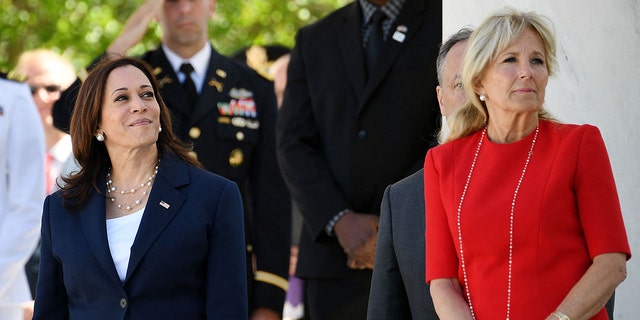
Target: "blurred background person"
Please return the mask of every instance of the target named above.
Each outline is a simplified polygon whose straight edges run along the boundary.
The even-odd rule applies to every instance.
[[[278,108],[280,108],[282,105],[287,82],[287,74],[288,66],[290,59],[290,52],[281,56],[274,61],[270,68],[270,71],[274,85]]]
[[[78,169],[73,156],[71,139],[68,134],[54,126],[52,114],[53,105],[60,97],[62,91],[67,89],[77,78],[75,69],[71,62],[55,52],[47,49],[35,49],[22,53],[14,70],[12,71],[12,75],[25,81],[30,87],[34,103],[38,110],[45,135],[45,156],[44,160],[45,180],[45,191],[47,195],[59,189],[58,183],[63,183],[58,178],[62,175]],[[33,299],[34,298],[39,264],[39,245],[25,266]]]
[[[38,242],[42,207],[45,194],[44,155],[45,150],[43,129],[27,85],[0,78],[0,317],[4,320],[22,320],[25,316],[24,305],[32,299],[25,271],[25,264]]]
[[[302,216],[294,201],[292,204],[292,222],[291,247],[289,271],[289,284],[286,296],[283,312],[283,320],[291,320],[302,319],[304,316],[304,281],[300,278],[296,276],[296,267],[298,259],[299,245],[300,236],[302,229]],[[276,97],[279,109],[282,105],[287,81],[287,72],[290,59],[290,53],[282,55],[276,59],[270,67],[269,70],[274,86]]]
[[[237,185],[227,179],[201,169],[199,164],[173,134],[169,112],[160,95],[150,67],[142,60],[124,58],[111,61],[102,61],[90,74],[80,89],[71,126],[74,153],[82,169],[77,173],[65,178],[63,189],[47,197],[44,204],[40,271],[35,303],[34,319],[74,319],[78,318],[105,319],[161,319],[169,316],[178,319],[247,319],[247,301],[242,202]]]
[[[265,46],[253,45],[234,53],[233,58],[247,65],[268,79],[272,81],[277,101],[277,107],[280,108],[283,102],[287,79],[287,71],[290,58],[290,49],[286,47],[278,45],[269,45]],[[303,297],[303,280],[295,276],[298,252],[298,246],[302,222],[302,216],[293,202],[291,208],[292,211],[291,248],[289,268],[288,286],[282,315],[284,320],[291,320],[300,319],[304,316]]]
[[[548,77],[556,70],[556,42],[551,22],[540,14],[505,8],[487,17],[471,36],[464,59],[462,82],[469,101],[447,119],[450,130],[443,144],[430,150],[425,160],[426,240],[426,276],[438,316],[444,319],[494,319],[503,317],[515,319],[531,318],[552,320],[581,319],[609,319],[604,306],[615,289],[626,277],[626,262],[631,256],[612,171],[605,145],[598,128],[590,125],[561,124],[543,108]]]
[[[425,245],[424,241],[425,221],[424,189],[423,182],[424,173],[422,169],[410,176],[386,188],[382,201],[376,251],[368,308],[367,320],[421,319],[426,320],[438,320],[425,278]],[[440,47],[436,63],[437,69],[438,84],[435,89],[438,97],[441,114],[446,117],[467,100],[461,84],[462,62],[467,42],[472,30],[464,28],[460,30],[445,41]]]

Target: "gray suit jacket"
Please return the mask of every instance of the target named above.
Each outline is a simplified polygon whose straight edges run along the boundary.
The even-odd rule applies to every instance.
[[[386,188],[382,202],[375,260],[368,309],[368,320],[389,319],[420,319],[429,320],[438,319],[425,280],[425,214],[423,176],[423,169],[412,175]]]

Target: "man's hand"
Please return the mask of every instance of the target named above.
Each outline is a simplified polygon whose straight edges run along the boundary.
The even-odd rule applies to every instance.
[[[270,309],[263,307],[259,307],[261,308],[256,308],[252,313],[250,319],[251,320],[280,320],[281,316],[279,315],[274,311]]]
[[[340,244],[347,255],[348,259],[347,266],[353,269],[373,269],[379,217],[375,215],[359,213],[349,211],[336,222],[334,230]]]
[[[145,35],[150,24],[154,18],[158,19],[160,16],[164,1],[165,0],[146,0],[127,20],[120,34],[110,45],[107,49],[107,54],[112,54],[121,56],[125,56],[128,50],[137,44]]]

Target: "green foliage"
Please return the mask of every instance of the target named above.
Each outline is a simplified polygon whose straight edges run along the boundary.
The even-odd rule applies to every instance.
[[[120,0],[0,0],[0,71],[9,71],[15,64],[22,51],[37,48],[48,48],[64,55],[73,61],[74,65],[80,70],[105,50],[113,39],[118,36],[126,20],[142,1]],[[293,47],[295,32],[301,27],[315,21],[330,12],[344,5],[352,0],[218,0],[216,4],[216,12],[210,24],[210,34],[214,45],[221,53],[229,55],[252,44],[266,45],[277,44]],[[158,45],[161,34],[160,28],[154,23],[141,43],[131,49],[131,54],[139,54]]]

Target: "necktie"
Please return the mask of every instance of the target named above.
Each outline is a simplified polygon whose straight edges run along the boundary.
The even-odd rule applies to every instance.
[[[198,95],[196,89],[195,85],[191,77],[191,73],[194,71],[193,66],[189,63],[183,63],[180,68],[180,71],[185,75],[185,79],[182,84],[182,86],[188,98],[189,102],[189,106],[192,107],[194,104]]]
[[[383,37],[382,22],[384,21],[385,15],[381,10],[377,9],[374,13],[370,19],[369,24],[369,38],[365,50],[366,56],[367,76],[369,77],[374,69],[377,63],[381,47],[383,41]]]

